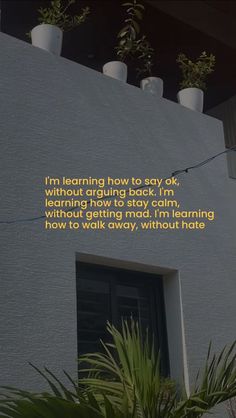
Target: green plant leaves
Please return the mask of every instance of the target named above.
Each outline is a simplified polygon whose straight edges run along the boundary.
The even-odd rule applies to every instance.
[[[136,41],[136,51],[138,59],[141,63],[141,67],[137,69],[138,74],[138,77],[145,76],[150,76],[152,71],[154,50],[147,39],[146,36],[142,36],[139,40]]]
[[[140,27],[138,21],[141,21],[143,17],[141,10],[144,10],[144,6],[135,0],[132,2],[126,2],[121,5],[126,8],[126,14],[127,16],[125,20],[125,25],[119,32],[117,36],[119,42],[115,50],[117,51],[117,55],[121,61],[125,61],[129,57],[134,56],[136,52],[136,44],[135,42],[140,31]]]
[[[112,344],[102,343],[103,351],[99,353],[93,353],[82,356],[80,362],[87,363],[88,367],[80,371],[86,373],[88,377],[83,377],[77,382],[69,375],[64,372],[67,383],[62,382],[59,378],[46,367],[42,370],[31,364],[35,371],[44,379],[51,391],[36,394],[15,388],[3,387],[0,396],[0,418],[134,418],[199,418],[218,404],[226,401],[236,396],[236,342],[229,347],[225,347],[218,355],[212,353],[212,349],[210,344],[205,364],[197,375],[194,385],[188,397],[185,392],[181,394],[174,382],[161,376],[159,356],[147,332],[143,340],[141,336],[138,323],[131,321],[123,323],[120,331],[108,323],[108,330],[112,338]]]
[[[65,31],[70,30],[78,26],[86,20],[88,15],[89,15],[90,11],[89,7],[83,8],[81,14],[73,16],[66,13],[67,9],[76,1],[74,0],[67,0],[66,6],[62,4],[62,0],[51,0],[50,7],[46,8],[38,8],[39,16],[39,23],[50,24],[58,26],[61,30]]]
[[[155,354],[154,346],[149,344],[149,338],[147,333],[146,340],[142,342],[138,325],[132,321],[130,328],[127,322],[123,323],[121,332],[108,323],[108,330],[113,339],[113,344],[103,344],[104,353],[97,353],[90,355],[81,356],[81,362],[86,363],[91,367],[90,377],[80,380],[80,384],[82,384],[94,393],[98,398],[102,392],[120,408],[125,395],[130,410],[134,409],[138,410],[141,416],[150,417],[154,417],[153,413],[167,408],[166,399],[173,400],[176,396],[175,386],[173,382],[168,379],[163,379],[160,374],[160,365],[159,356]]]
[[[205,81],[208,75],[214,71],[215,61],[215,56],[212,54],[208,55],[204,50],[195,62],[191,61],[185,54],[181,53],[177,57],[176,61],[179,65],[182,75],[183,79],[180,85],[181,88],[194,87],[201,88],[199,89],[206,90],[206,83]]]
[[[135,0],[133,0],[133,3],[129,2],[123,3],[122,6],[126,7],[126,12],[127,16],[124,21],[125,25],[119,32],[117,36],[119,41],[118,45],[115,49],[118,57],[121,61],[125,61],[129,58],[136,59],[140,63],[139,68],[137,68],[137,73],[138,77],[145,76],[150,76],[152,71],[153,63],[153,57],[154,51],[150,44],[144,35],[139,38],[137,37],[140,33],[140,22],[143,17],[143,10],[145,10],[144,6]]]

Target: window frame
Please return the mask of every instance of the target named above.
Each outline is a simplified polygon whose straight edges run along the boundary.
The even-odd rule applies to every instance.
[[[135,283],[138,289],[146,286],[147,284],[149,293],[151,306],[150,311],[150,319],[149,321],[151,325],[155,344],[160,349],[161,373],[165,376],[169,376],[170,372],[169,357],[167,333],[164,296],[163,277],[157,274],[123,268],[104,265],[100,264],[90,263],[82,261],[76,261],[76,292],[77,314],[77,348],[79,356],[79,317],[78,294],[79,290],[78,281],[82,273],[82,269],[92,272],[92,274],[99,270],[99,273],[95,279],[97,282],[101,281],[109,283],[109,293],[111,318],[107,318],[116,326],[118,325],[118,308],[116,291],[118,285],[128,286],[129,285],[134,286]],[[101,272],[105,272],[109,275],[105,277],[101,276]]]

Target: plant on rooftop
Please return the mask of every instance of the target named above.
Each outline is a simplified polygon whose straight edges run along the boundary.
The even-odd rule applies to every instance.
[[[122,6],[126,8],[126,17],[124,21],[124,25],[117,35],[118,44],[115,48],[116,54],[119,61],[113,61],[106,63],[103,67],[103,73],[112,77],[120,80],[126,82],[127,78],[127,61],[133,58],[137,52],[137,46],[136,42],[140,31],[140,24],[139,24],[143,17],[144,6],[136,0],[131,0],[133,1],[123,3]]]
[[[180,84],[181,89],[191,87],[195,87],[204,90],[206,89],[206,77],[214,71],[215,61],[215,56],[212,54],[208,55],[204,50],[200,55],[195,62],[191,61],[185,54],[181,53],[178,56],[176,61],[179,65],[180,69],[182,72],[182,76],[183,78]]]
[[[121,332],[108,323],[108,330],[112,338],[112,344],[102,343],[103,352],[99,353],[88,354],[81,357],[80,362],[87,365],[85,369],[81,370],[82,378],[77,382],[64,372],[67,383],[61,380],[46,368],[42,371],[33,366],[49,386],[51,391],[36,394],[21,390],[6,387],[0,395],[0,418],[93,418],[199,418],[210,411],[213,407],[236,396],[236,362],[235,343],[221,351],[218,355],[213,354],[210,346],[205,364],[197,377],[189,395],[183,390],[179,390],[171,380],[161,378],[159,357],[148,337],[142,339],[137,322],[131,321],[131,325],[123,321]],[[87,376],[83,377],[86,371]]]
[[[80,14],[74,15],[68,13],[68,10],[71,5],[75,3],[76,0],[52,0],[49,7],[45,8],[39,8],[38,11],[39,15],[38,20],[40,24],[33,29],[31,33],[32,44],[47,50],[59,56],[61,52],[62,43],[63,31],[68,31],[73,29],[83,23],[87,18],[90,12],[89,7],[83,8]]]
[[[71,30],[76,27],[83,23],[86,19],[90,11],[89,7],[83,8],[81,14],[77,15],[71,15],[67,13],[68,8],[75,3],[75,0],[67,0],[63,2],[63,0],[52,0],[50,7],[46,8],[38,8],[39,16],[39,23],[44,24],[49,24],[57,26],[62,30],[65,31]]]
[[[137,76],[140,77],[147,77],[152,75],[154,49],[152,48],[150,43],[145,35],[144,34],[141,38],[136,41],[136,48],[137,58],[140,64],[138,68],[137,69]]]
[[[185,54],[181,53],[178,56],[176,61],[179,65],[179,67],[182,73],[182,80],[180,84],[181,89],[177,96],[180,103],[194,110],[203,111],[203,101],[204,95],[203,91],[206,90],[206,77],[214,71],[215,63],[215,56],[212,54],[207,55],[205,51],[200,54],[200,55],[195,62],[189,59]]]
[[[120,31],[117,36],[118,44],[115,48],[118,58],[123,62],[136,53],[137,45],[136,43],[137,37],[140,32],[140,28],[139,21],[141,21],[143,17],[143,13],[144,8],[143,4],[137,2],[137,0],[133,0],[133,2],[127,2],[122,4],[123,7],[127,7],[126,12],[127,16],[125,20],[125,25]]]

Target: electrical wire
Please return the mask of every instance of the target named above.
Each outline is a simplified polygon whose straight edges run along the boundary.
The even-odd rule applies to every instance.
[[[233,146],[206,159],[192,166],[186,167],[186,168],[174,171],[167,177],[166,177],[161,180],[165,181],[168,179],[179,176],[181,174],[185,174],[189,173],[190,170],[193,170],[201,167],[208,164],[215,159],[224,154],[228,153],[232,151],[236,152],[236,146]],[[0,224],[14,224],[32,222],[38,221],[46,218],[46,214],[40,216],[20,219],[16,219],[0,221]],[[104,199],[105,198],[96,198],[87,200],[88,205],[90,205],[92,199],[94,201],[103,200],[107,200],[115,198],[115,196],[109,196]],[[139,186],[134,188],[124,189],[127,191],[131,189],[133,191],[149,187],[146,185],[141,185]],[[79,208],[79,206],[75,206],[77,207],[70,208],[64,211],[67,212],[72,212]]]

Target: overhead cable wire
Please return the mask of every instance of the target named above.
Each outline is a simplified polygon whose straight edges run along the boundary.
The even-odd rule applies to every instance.
[[[189,173],[189,171],[196,169],[197,169],[208,164],[215,159],[224,154],[234,151],[235,153],[236,149],[236,145],[232,147],[228,148],[194,165],[181,169],[173,171],[170,175],[161,179],[164,181],[171,178],[179,176],[181,174],[185,174]],[[18,219],[4,220],[0,220],[0,224],[16,224],[39,221],[47,218],[45,214],[40,216]],[[112,195],[114,196],[108,196],[104,198],[99,198],[91,199],[87,200],[88,206],[91,204],[91,201],[106,200],[112,199],[116,197],[116,195]],[[128,192],[130,189],[134,191],[137,190],[149,187],[150,186],[143,184],[145,185],[141,185],[134,188],[124,189]],[[79,208],[79,206],[75,206],[75,207],[65,210],[65,212],[72,212]]]

